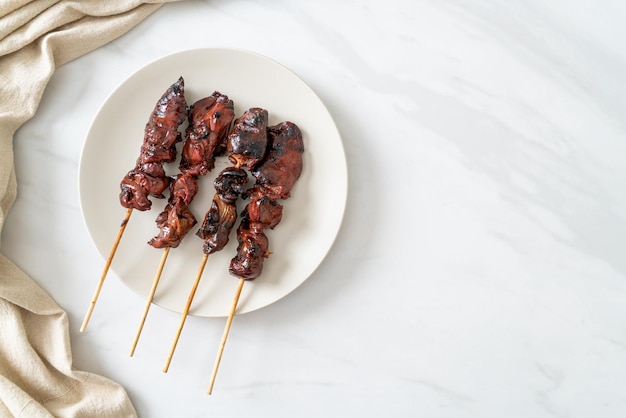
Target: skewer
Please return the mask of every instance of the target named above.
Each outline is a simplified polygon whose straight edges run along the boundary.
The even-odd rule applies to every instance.
[[[224,348],[235,313],[238,303],[239,298],[242,290],[245,280],[242,276],[239,280],[238,286],[235,295],[228,317],[222,338],[220,344],[217,356],[212,373],[210,383],[208,389],[208,394],[211,395],[214,384]]]
[[[129,354],[132,358],[143,327],[149,310],[156,291],[161,274],[171,247],[165,247],[159,266],[152,285],[144,310],[138,329]]]
[[[118,232],[105,265],[89,307],[79,332],[84,332],[92,315],[96,303],[100,293],[109,269],[123,234],[133,211],[133,207],[128,209]]]
[[[167,373],[170,364],[175,350],[187,316],[197,289],[201,278],[209,255],[208,254],[204,254],[201,264],[194,282],[185,307],[182,313],[180,323],[173,342],[165,365],[163,369],[163,373]]]

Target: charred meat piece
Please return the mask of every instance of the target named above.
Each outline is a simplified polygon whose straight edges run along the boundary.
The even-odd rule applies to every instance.
[[[163,95],[156,105],[148,122],[145,128],[144,141],[153,145],[164,148],[171,148],[176,142],[180,141],[180,136],[178,130],[179,126],[184,122],[187,116],[187,105],[184,93],[184,81],[181,76]]]
[[[167,188],[170,182],[170,178],[166,176],[160,177],[156,177],[137,169],[130,171],[122,180],[120,184],[121,191],[119,196],[120,202],[124,207],[129,208],[131,207],[143,211],[151,209],[151,202],[148,198],[149,195],[159,198],[165,198],[163,193]]]
[[[269,245],[269,241],[266,235],[262,232],[253,232],[249,227],[249,219],[245,213],[237,230],[238,247],[236,256],[232,259],[229,267],[229,271],[231,275],[249,280],[253,280],[261,275],[265,258],[269,257],[270,253],[268,250]]]
[[[204,175],[214,167],[214,157],[223,153],[226,148],[226,139],[234,117],[234,103],[225,95],[215,91],[211,96],[199,100],[190,107],[189,116],[189,124],[186,130],[186,140],[182,152],[180,170],[184,173],[200,176]]]
[[[249,202],[241,216],[242,219],[237,231],[238,243],[237,254],[231,261],[229,270],[230,274],[249,280],[253,280],[261,274],[263,266],[264,259],[269,257],[270,253],[268,249],[269,241],[263,230],[266,229],[272,229],[279,224],[282,218],[282,205],[275,201],[267,197],[262,198]]]
[[[138,157],[137,161],[137,165],[142,165],[148,163],[166,163],[173,162],[176,158],[177,152],[175,146],[172,146],[167,148],[144,142],[141,147],[139,159]]]
[[[260,232],[265,229],[272,229],[279,224],[282,218],[282,213],[283,207],[277,201],[273,200],[266,196],[264,196],[259,199],[251,201],[246,207],[246,214],[249,219],[249,227],[252,232]]]
[[[163,192],[166,190],[170,183],[170,178],[166,176],[154,176],[137,169],[136,170],[132,170],[122,179],[121,185],[123,190],[126,186],[134,185],[148,194],[155,197],[164,198]]]
[[[242,169],[234,167],[225,168],[214,180],[214,186],[219,197],[222,200],[229,203],[234,203],[243,193],[248,180],[247,174]]]
[[[237,219],[237,207],[233,204],[227,203],[220,199],[216,195],[213,199],[210,209],[206,214],[201,228],[195,234],[204,240],[203,251],[206,255],[219,251],[225,247],[229,241],[229,235]]]
[[[149,244],[156,248],[172,247],[173,248],[177,247],[187,233],[197,222],[193,214],[188,207],[198,191],[197,178],[194,176],[186,174],[179,174],[170,186],[170,198],[168,204],[158,216],[155,222],[160,230],[159,235],[150,240]]]
[[[158,163],[142,163],[135,168],[144,173],[153,177],[163,178],[167,177],[164,169],[162,164]]]
[[[199,177],[204,175],[212,169],[214,165],[214,159],[210,144],[205,141],[200,141],[187,139],[183,147],[182,152],[180,167],[181,172],[193,175]]]
[[[159,235],[151,239],[148,243],[155,248],[161,248],[170,247],[174,248],[178,246],[186,234],[197,222],[193,214],[180,198],[167,204],[165,208],[157,217],[155,222],[160,230]]]
[[[263,161],[251,171],[256,180],[255,186],[246,194],[253,199],[266,196],[274,200],[289,198],[291,189],[300,176],[303,167],[302,156],[304,149],[301,131],[293,122],[283,122],[275,126],[268,128],[268,151]]]
[[[229,241],[229,235],[237,219],[237,215],[236,200],[243,192],[248,179],[246,173],[242,169],[231,167],[223,170],[217,177],[214,182],[216,192],[213,198],[211,206],[209,210],[206,214],[202,225],[195,235],[204,240],[203,250],[206,254],[210,254],[219,251],[224,248]]]
[[[171,186],[171,199],[175,201],[178,199],[182,200],[183,203],[188,206],[196,195],[198,191],[198,185],[196,177],[188,174],[178,174],[176,178],[173,182]]]
[[[232,153],[229,157],[230,161],[238,167],[245,166],[250,170],[263,158],[266,152],[267,144],[267,135],[268,113],[265,109],[259,108],[251,108],[235,121],[233,132],[229,135],[227,143],[228,151]]]
[[[148,192],[139,184],[132,180],[133,175],[129,172],[123,179],[120,184],[121,192],[120,190],[119,199],[120,203],[123,207],[136,209],[141,211],[145,211],[151,208],[152,203],[148,198]]]
[[[151,203],[149,196],[164,198],[163,192],[170,183],[170,179],[166,176],[162,166],[163,163],[174,161],[176,157],[176,150],[175,145],[181,138],[178,128],[185,121],[187,113],[187,105],[184,94],[184,81],[181,76],[160,98],[152,112],[144,130],[144,140],[140,150],[140,154],[136,162],[136,166],[125,175],[120,184],[121,191],[119,197],[122,206],[143,211],[151,209]]]

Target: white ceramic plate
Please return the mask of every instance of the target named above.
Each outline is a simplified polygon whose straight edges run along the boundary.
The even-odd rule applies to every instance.
[[[347,167],[341,139],[330,114],[315,93],[291,71],[267,58],[247,51],[226,49],[195,49],[169,55],[144,67],[124,81],[106,100],[92,124],[85,141],[79,167],[79,189],[82,214],[92,239],[101,255],[106,259],[126,211],[119,203],[119,183],[125,173],[134,167],[143,139],[144,127],[157,101],[166,89],[181,76],[185,78],[186,101],[190,104],[218,90],[234,100],[236,117],[249,107],[262,107],[268,109],[271,125],[287,119],[296,123],[303,132],[305,149],[303,171],[288,200],[283,201],[284,209],[282,222],[268,234],[272,255],[266,259],[262,275],[255,280],[246,282],[239,303],[237,313],[245,313],[264,307],[286,296],[310,276],[327,254],[338,232],[344,212],[347,192]],[[165,205],[165,199],[153,199],[153,208],[145,212],[134,210],[110,269],[127,285],[145,299],[148,294],[163,252],[148,245],[147,241],[158,233],[154,220]],[[193,228],[179,246],[170,251],[154,299],[157,305],[178,312],[182,312],[203,255],[200,239]],[[236,251],[236,235],[234,230],[228,246],[209,258],[189,314],[207,317],[227,316],[238,280],[227,273],[229,264]],[[219,157],[214,170],[199,180],[199,192],[190,207],[200,224],[214,194],[213,181],[216,174],[230,164],[226,157]],[[165,167],[169,176],[178,173],[178,161]],[[95,288],[102,266],[91,271]]]

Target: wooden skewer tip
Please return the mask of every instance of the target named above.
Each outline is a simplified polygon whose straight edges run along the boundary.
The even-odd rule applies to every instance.
[[[245,280],[242,276],[239,280],[238,286],[230,309],[226,324],[220,344],[214,366],[211,377],[210,383],[207,392],[211,396],[224,349],[229,332],[235,313],[241,293]]]
[[[167,358],[166,363],[162,371],[165,373],[167,373],[170,364],[174,353],[188,314],[194,298],[208,258],[208,254],[204,254],[203,258],[195,279],[183,311],[181,315],[181,319],[176,333]]]
[[[94,309],[109,269],[120,242],[134,208],[128,208],[124,218],[121,224],[102,272],[102,273],[91,301],[89,307],[80,329],[80,333],[84,332],[92,315]]]
[[[154,297],[167,257],[169,253],[170,247],[165,247],[158,269],[152,284],[151,289],[146,302],[141,320],[132,345],[129,354],[130,357],[132,357],[136,348],[139,339],[146,319]]]

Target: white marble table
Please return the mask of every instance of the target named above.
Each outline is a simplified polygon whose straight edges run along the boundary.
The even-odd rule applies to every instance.
[[[69,314],[75,367],[110,377],[125,387],[141,417],[206,416],[253,417],[380,417],[622,417],[626,415],[626,87],[626,6],[620,1],[433,1],[339,2],[327,1],[191,1],[166,5],[121,39],[58,69],[50,83],[37,114],[14,138],[19,195],[2,234],[2,251],[41,284]],[[204,394],[224,319],[190,317],[168,374],[160,372],[179,315],[154,307],[134,358],[127,354],[144,301],[113,276],[108,278],[86,334],[77,332],[103,264],[81,219],[77,182],[79,158],[88,127],[105,99],[126,77],[150,61],[179,50],[197,47],[238,47],[256,51],[289,67],[317,92],[334,117],[344,141],[350,177],[346,216],[334,247],[319,269],[296,291],[269,307],[235,318],[213,396]]]

